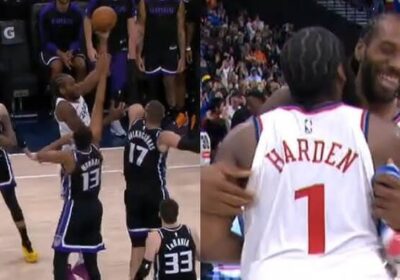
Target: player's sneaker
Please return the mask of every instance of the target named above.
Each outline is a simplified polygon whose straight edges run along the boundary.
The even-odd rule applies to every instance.
[[[116,136],[121,137],[126,136],[126,133],[121,124],[119,120],[118,120],[111,122],[110,129],[111,133],[115,135]]]
[[[28,250],[25,246],[22,246],[22,249],[25,261],[28,263],[35,263],[37,262],[39,257],[37,252],[36,251],[32,249],[32,250],[30,253]]]
[[[78,276],[82,279],[85,280],[90,280],[89,275],[86,268],[84,263],[78,263],[73,267],[72,272],[73,274]]]

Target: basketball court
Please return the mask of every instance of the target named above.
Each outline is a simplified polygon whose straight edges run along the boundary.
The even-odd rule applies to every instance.
[[[0,280],[21,280],[25,279],[40,280],[53,280],[52,269],[53,251],[51,247],[58,220],[63,202],[60,197],[60,187],[59,166],[33,162],[24,155],[11,155],[11,159],[17,183],[17,196],[24,214],[28,229],[28,232],[34,247],[40,254],[40,261],[35,264],[28,264],[23,261],[19,235],[4,201],[0,197]],[[110,148],[103,150],[104,159],[102,181],[102,189],[100,195],[104,210],[103,217],[102,232],[106,250],[99,254],[99,267],[102,274],[102,279],[110,279],[121,280],[128,279],[130,251],[130,243],[125,224],[125,214],[123,196],[125,181],[122,173],[123,153],[122,148]],[[168,157],[167,186],[171,197],[178,201],[180,208],[180,222],[190,225],[199,233],[200,229],[200,180],[199,155],[175,150],[171,150]]]

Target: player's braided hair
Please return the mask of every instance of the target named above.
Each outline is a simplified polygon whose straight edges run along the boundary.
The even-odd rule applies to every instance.
[[[313,106],[318,99],[323,95],[331,95],[334,83],[337,76],[337,69],[340,64],[345,63],[345,51],[342,43],[333,33],[326,29],[321,27],[308,27],[296,32],[285,44],[281,54],[281,65],[286,81],[290,88],[293,98],[300,104],[307,108]]]

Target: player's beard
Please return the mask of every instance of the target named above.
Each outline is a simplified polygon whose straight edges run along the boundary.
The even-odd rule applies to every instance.
[[[367,58],[366,58],[360,66],[361,76],[361,80],[362,92],[369,104],[380,103],[388,103],[393,102],[397,95],[394,93],[392,94],[379,89],[378,84],[378,74],[380,70],[374,64],[374,63]]]
[[[346,78],[346,82],[343,89],[343,102],[349,105],[359,107],[365,107],[366,103],[365,98],[359,94],[357,90],[356,89],[356,80],[355,75],[351,68],[350,64],[346,63],[345,62],[344,67]]]

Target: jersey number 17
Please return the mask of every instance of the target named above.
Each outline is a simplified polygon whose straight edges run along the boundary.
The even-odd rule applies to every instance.
[[[145,157],[149,150],[147,148],[137,145],[133,143],[130,143],[129,156],[129,163],[133,164],[135,161],[135,163],[137,166],[141,166]],[[136,162],[135,160],[136,157]]]

